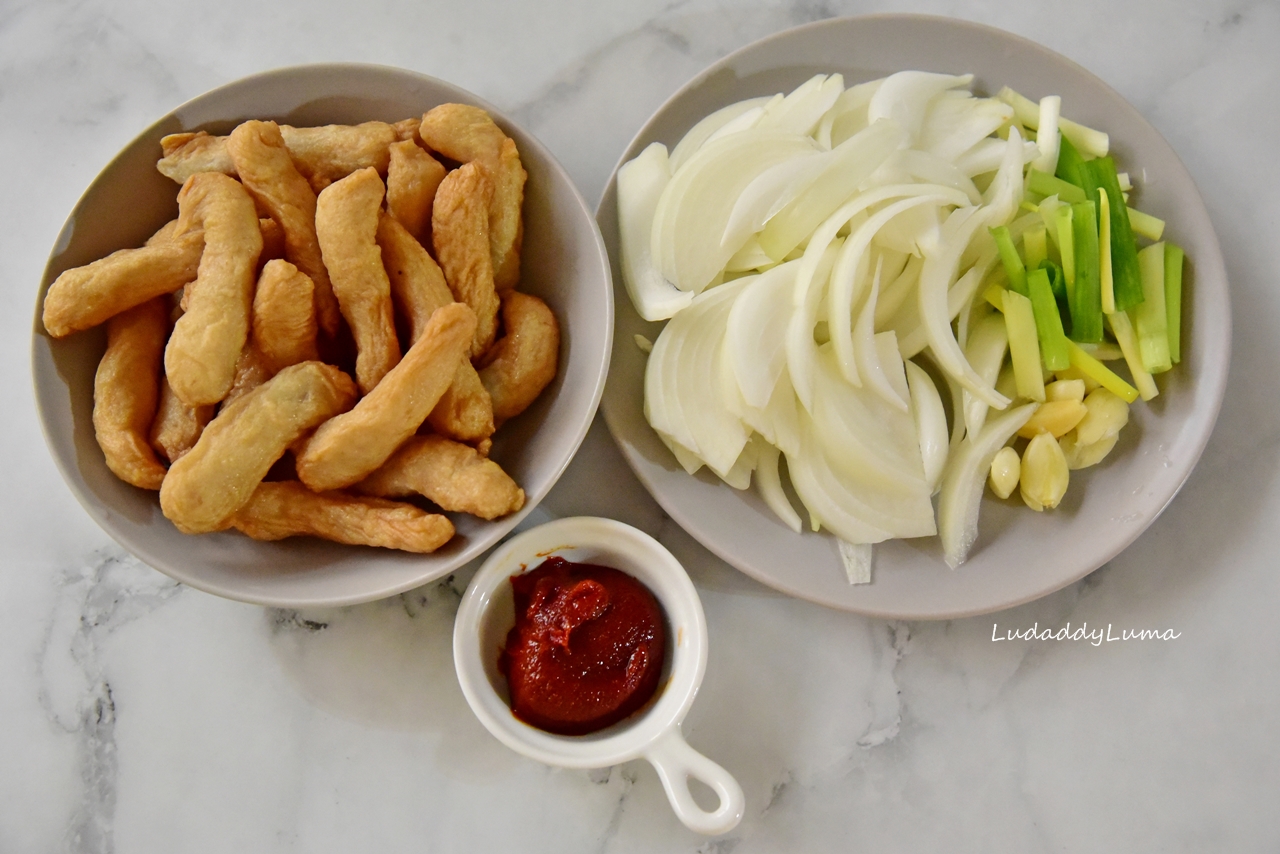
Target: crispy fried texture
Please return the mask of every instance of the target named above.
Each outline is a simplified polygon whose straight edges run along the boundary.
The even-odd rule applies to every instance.
[[[157,163],[157,169],[162,174],[180,184],[184,184],[191,175],[201,172],[218,172],[229,175],[235,175],[235,166],[226,148],[226,137],[212,136],[204,131],[172,134],[162,137],[161,144],[163,156]]]
[[[421,123],[421,118],[411,117],[392,124],[392,129],[395,134],[397,141],[413,141],[416,143],[420,143],[419,127]]]
[[[289,151],[297,162],[299,169],[317,193],[329,185],[361,169],[372,168],[383,174],[388,168],[390,144],[397,140],[396,128],[384,122],[372,121],[354,125],[335,125],[301,128],[282,126],[281,131]]]
[[[316,194],[296,167],[278,126],[274,122],[246,121],[237,127],[229,137],[227,147],[243,184],[256,201],[284,231],[285,256],[314,282],[317,319],[326,335],[332,337],[338,331],[339,309],[323,259],[316,231]]]
[[[120,250],[89,264],[62,272],[48,289],[43,306],[43,323],[50,335],[59,338],[98,325],[116,314],[164,294],[173,292],[195,279],[204,245],[204,235],[198,228],[179,235],[176,221],[167,224],[152,236],[142,248]]]
[[[488,237],[488,201],[492,192],[492,185],[481,166],[471,163],[452,171],[442,182],[436,194],[432,216],[432,238],[438,260],[455,299],[470,306],[477,317],[477,327],[470,353],[473,358],[485,352],[493,342],[496,333],[499,299],[494,284]]]
[[[166,472],[148,442],[148,431],[157,409],[160,367],[169,323],[169,309],[165,298],[154,298],[109,319],[107,327],[108,344],[95,376],[93,419],[95,435],[111,471],[119,478],[135,486],[152,490],[160,489]]]
[[[452,303],[437,310],[423,335],[413,345],[399,364],[349,412],[328,421],[306,442],[297,458],[297,475],[311,490],[320,491],[343,488],[360,480],[379,466],[421,425],[452,381],[458,364],[463,360],[475,326],[474,314],[463,304]]]
[[[436,433],[463,443],[476,444],[488,439],[495,432],[495,422],[491,399],[476,370],[469,360],[464,359],[459,363],[452,382],[428,417],[427,422]]]
[[[417,340],[435,310],[455,300],[437,263],[415,238],[395,218],[384,212],[379,219],[377,238],[384,266],[390,282],[392,298],[396,309],[408,324],[410,342]]]
[[[317,193],[330,184],[361,168],[372,167],[383,173],[387,170],[389,157],[388,146],[406,133],[407,124],[392,125],[375,121],[352,126],[343,125],[303,128],[281,125],[280,130],[286,145],[299,171]],[[168,135],[161,140],[163,158],[156,164],[159,172],[179,183],[183,183],[194,173],[211,171],[235,176],[236,167],[227,148],[228,137],[211,135],[202,131]]]
[[[315,493],[295,481],[261,483],[255,490],[249,502],[232,517],[231,524],[250,537],[260,540],[276,540],[299,535],[314,536],[341,543],[398,549],[418,553],[431,553],[453,537],[454,527],[447,517],[426,512],[408,504],[373,498],[351,496],[339,492]]]
[[[432,149],[462,163],[480,162],[495,185],[489,208],[489,234],[492,264],[496,286],[504,290],[514,287],[519,277],[519,260],[523,231],[521,211],[526,177],[515,143],[503,133],[483,109],[465,104],[443,104],[425,114],[419,130],[422,140]]]
[[[446,173],[445,167],[428,153],[411,140],[393,143],[389,148],[389,158],[386,199],[389,212],[417,239],[422,240],[430,223],[432,203],[438,187]]]
[[[421,494],[446,511],[464,512],[489,520],[517,511],[524,505],[525,493],[498,464],[482,456],[469,446],[438,436],[412,437],[382,466],[354,487],[359,493],[390,498]]]
[[[159,403],[155,417],[151,424],[150,443],[159,455],[171,463],[176,462],[196,444],[204,428],[213,417],[215,406],[189,407],[174,394],[165,377],[161,376],[160,383]]]
[[[342,314],[351,330],[357,349],[356,376],[362,393],[368,394],[398,362],[401,354],[395,330],[390,284],[376,239],[384,186],[376,170],[370,167],[356,172],[324,189],[317,200],[316,228],[323,256]]]
[[[559,330],[555,316],[544,302],[536,297],[516,291],[503,294],[503,321],[506,333],[494,346],[489,363],[480,371],[480,378],[491,397],[495,420],[498,424],[517,415],[530,405],[555,376],[558,364]]]
[[[262,355],[265,366],[273,374],[290,365],[319,358],[316,343],[317,326],[313,279],[285,260],[274,260],[267,263],[259,277],[252,306],[251,343]]]
[[[221,404],[224,408],[268,381],[273,375],[262,354],[252,343],[248,343],[242,351],[237,361],[233,382]]]
[[[258,257],[262,249],[262,237],[253,202],[240,183],[220,173],[199,173],[188,180],[179,194],[179,233],[202,227],[205,239],[197,279],[184,290],[184,313],[175,324],[165,352],[165,373],[174,392],[191,407],[221,401],[232,384],[238,357],[247,340],[251,300]]]
[[[247,502],[272,465],[284,454],[285,450],[308,430],[350,407],[356,396],[355,386],[348,376],[335,367],[312,361],[286,368],[266,383],[221,409],[217,417],[206,426],[195,446],[171,467],[159,494],[163,514],[185,533],[198,533],[218,530]]]

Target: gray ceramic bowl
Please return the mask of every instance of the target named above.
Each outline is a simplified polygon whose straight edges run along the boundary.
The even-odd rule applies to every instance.
[[[1149,404],[1133,406],[1133,421],[1108,459],[1094,469],[1074,473],[1064,504],[1054,512],[1036,514],[1015,501],[983,500],[979,539],[967,563],[953,571],[944,564],[936,538],[894,541],[876,547],[872,584],[852,586],[846,582],[834,538],[826,534],[794,534],[769,511],[754,491],[736,492],[705,471],[689,478],[646,422],[642,411],[644,355],[633,342],[637,333],[654,340],[662,325],[641,320],[617,278],[618,309],[611,371],[601,412],[630,465],[666,511],[705,546],[750,576],[787,593],[837,608],[888,618],[949,618],[989,612],[1038,598],[1085,576],[1131,544],[1174,497],[1197,461],[1214,426],[1226,382],[1231,332],[1227,281],[1218,242],[1201,197],[1178,156],[1154,128],[1112,88],[1070,60],[1026,39],[986,26],[931,16],[880,15],[818,22],[767,37],[720,60],[671,97],[639,131],[619,162],[626,162],[654,140],[673,146],[695,122],[718,108],[745,98],[789,91],[814,74],[841,72],[847,86],[908,69],[975,74],[974,90],[992,95],[1005,84],[1032,98],[1061,94],[1065,116],[1110,133],[1118,163],[1142,176],[1138,206],[1167,221],[1166,237],[1187,249],[1183,363],[1160,379],[1161,395]],[[611,178],[597,212],[602,232],[616,263],[618,242],[615,185]]]
[[[489,104],[452,85],[411,71],[370,65],[327,64],[281,69],[245,78],[195,98],[148,128],[107,165],[72,211],[51,254],[37,298],[32,360],[37,405],[50,451],[70,487],[90,515],[125,548],[150,565],[193,587],[240,601],[293,607],[346,604],[386,597],[443,576],[490,548],[538,504],[567,466],[595,415],[608,367],[614,309],[608,260],[592,214],[565,171],[539,142]],[[558,317],[562,332],[559,374],[533,407],[498,431],[491,454],[527,491],[523,511],[492,523],[459,514],[455,539],[435,554],[426,556],[334,544],[305,537],[265,544],[232,532],[195,536],[182,535],[161,515],[155,494],[126,485],[111,474],[95,441],[91,419],[94,375],[106,338],[100,328],[55,341],[44,330],[39,315],[47,286],[63,271],[125,247],[137,246],[176,214],[176,185],[155,170],[162,135],[200,129],[224,134],[245,118],[272,119],[297,126],[404,119],[446,102],[465,102],[484,107],[517,143],[528,175],[524,211],[526,227],[520,289],[544,298]]]

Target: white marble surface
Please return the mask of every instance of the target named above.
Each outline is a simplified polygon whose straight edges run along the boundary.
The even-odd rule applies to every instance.
[[[638,762],[595,773],[552,770],[516,757],[488,735],[468,712],[451,667],[450,634],[458,587],[436,584],[387,601],[326,613],[281,612],[237,604],[181,587],[122,553],[80,510],[47,456],[33,410],[28,355],[35,286],[62,219],[100,167],[143,127],[186,98],[255,70],[317,60],[362,60],[404,66],[451,80],[512,111],[551,146],[590,200],[597,198],[620,150],[649,113],[684,81],[725,52],[787,26],[832,15],[908,10],[906,3],[556,0],[555,4],[224,0],[210,5],[7,0],[0,5],[0,158],[7,172],[0,209],[4,494],[0,534],[0,852],[643,851],[1275,851],[1280,844],[1279,650],[1274,619],[1280,586],[1280,395],[1275,231],[1279,223],[1280,7],[1270,2],[1081,0],[1068,4],[933,0],[909,8],[992,23],[1049,45],[1101,76],[1144,112],[1180,153],[1202,190],[1222,242],[1234,295],[1235,349],[1224,410],[1202,462],[1172,506],[1134,546],[1081,584],[1001,615],[940,623],[882,623],[776,596],[716,560],[664,518],[628,471],[600,423],[541,513],[613,515],[656,534],[684,560],[703,597],[712,636],[707,682],[684,728],[692,744],[725,764],[745,786],[748,808],[742,825],[722,839],[700,839],[674,820],[653,770]],[[993,630],[1067,624],[1175,628],[1176,641],[1098,644],[991,640]]]

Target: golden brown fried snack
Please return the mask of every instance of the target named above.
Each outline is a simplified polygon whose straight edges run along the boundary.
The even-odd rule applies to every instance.
[[[169,308],[164,298],[154,298],[112,317],[107,324],[108,344],[95,376],[93,419],[96,438],[105,456],[108,467],[119,479],[145,489],[158,490],[167,473],[148,443],[148,430],[156,413],[161,361],[169,325]]]
[[[434,431],[442,436],[475,445],[488,439],[495,431],[495,421],[491,399],[476,370],[467,358],[459,362],[452,382],[428,417],[427,422]]]
[[[195,278],[204,244],[204,234],[198,229],[178,235],[176,221],[165,225],[141,248],[120,250],[89,264],[62,272],[47,290],[43,310],[43,322],[50,335],[59,338],[98,325],[114,315],[161,295],[175,291]]]
[[[279,127],[274,122],[246,121],[237,127],[228,138],[227,147],[243,185],[256,200],[283,229],[287,258],[313,281],[315,288],[316,315],[321,328],[329,338],[337,334],[339,319],[339,307],[333,292],[316,233],[316,194],[295,166]]]
[[[503,320],[506,334],[494,346],[489,363],[480,371],[480,377],[491,398],[495,421],[499,424],[523,411],[555,377],[558,362],[559,330],[555,316],[544,302],[536,297],[516,291],[503,294]]]
[[[321,192],[317,202],[316,229],[323,256],[342,314],[350,328],[357,348],[356,375],[362,393],[369,394],[387,372],[397,364],[401,354],[395,330],[390,284],[376,239],[384,186],[376,170],[370,167],[356,172],[331,185]]]
[[[372,168],[383,174],[387,171],[390,145],[398,139],[395,127],[383,122],[372,121],[354,125],[335,125],[301,128],[281,126],[281,131],[290,153],[298,163],[299,169],[318,193],[332,183],[362,169]]]
[[[235,168],[230,155],[226,149],[226,137],[211,136],[205,130],[193,133],[180,133],[167,135],[160,140],[163,156],[157,163],[157,168],[160,173],[180,184],[184,184],[191,175],[201,172],[218,172],[230,175],[235,175]]]
[[[523,231],[521,211],[526,177],[515,143],[503,133],[483,109],[463,104],[443,104],[425,114],[419,130],[422,140],[432,149],[462,163],[480,162],[495,185],[489,208],[489,236],[495,286],[504,290],[514,287],[519,277],[519,258]]]
[[[195,445],[204,428],[214,416],[214,406],[189,407],[178,398],[162,375],[160,379],[159,401],[155,417],[151,424],[150,443],[156,452],[171,463],[176,462]]]
[[[421,118],[412,117],[392,124],[392,128],[397,141],[404,141],[408,140],[417,143],[421,142],[419,131],[419,127],[421,123]]]
[[[233,382],[238,357],[247,340],[251,300],[258,257],[262,249],[262,236],[253,202],[240,183],[220,173],[199,173],[188,180],[179,193],[179,233],[203,228],[205,246],[196,280],[183,291],[185,312],[175,324],[165,352],[165,373],[174,392],[190,407],[215,403],[223,398]]]
[[[387,210],[417,239],[422,240],[431,219],[431,209],[435,194],[446,173],[445,167],[428,153],[411,140],[393,143],[389,148],[389,160],[386,188]]]
[[[247,501],[270,468],[293,442],[313,427],[350,407],[356,396],[355,386],[348,376],[335,367],[314,361],[288,367],[267,382],[222,409],[216,418],[207,425],[195,446],[171,466],[160,492],[161,511],[184,533],[199,533],[217,530]]]
[[[265,265],[257,283],[252,306],[251,344],[262,356],[264,365],[273,374],[290,365],[319,358],[316,345],[317,325],[313,280],[292,264],[283,260],[272,260]]]
[[[279,129],[299,171],[317,193],[329,184],[363,168],[372,167],[383,173],[388,169],[388,145],[402,137],[405,125],[394,126],[383,122],[368,122],[358,125],[333,125],[300,129],[282,124]],[[159,172],[179,183],[183,183],[194,173],[210,171],[234,176],[237,169],[227,148],[228,138],[200,132],[168,135],[161,140],[163,158],[156,164]]]
[[[492,192],[492,186],[482,167],[472,162],[448,174],[437,191],[432,214],[432,237],[437,257],[447,282],[456,300],[470,306],[478,319],[475,337],[469,354],[474,358],[485,352],[493,342],[496,333],[499,299],[494,284],[488,237],[488,201]]]
[[[237,361],[233,382],[221,404],[224,408],[268,381],[273,375],[262,354],[252,343],[247,343]]]
[[[389,278],[394,307],[408,322],[410,343],[418,338],[435,310],[455,300],[437,263],[414,237],[395,218],[384,212],[380,216],[376,238],[381,251],[382,262]]]
[[[232,525],[252,538],[260,540],[276,540],[294,536],[314,536],[341,543],[398,549],[418,553],[431,553],[453,538],[454,527],[447,517],[426,512],[408,504],[374,498],[351,496],[339,492],[315,493],[295,481],[261,483],[257,488],[248,503],[231,518]]]
[[[453,379],[456,367],[463,358],[474,331],[475,316],[464,304],[453,303],[437,310],[424,333],[409,350],[402,361],[348,413],[333,418],[321,426],[306,442],[297,458],[298,478],[315,492],[343,488],[357,482],[382,464],[424,421]]]
[[[437,436],[420,436],[409,439],[386,463],[354,487],[357,492],[391,499],[420,493],[446,511],[464,512],[489,520],[517,511],[524,505],[525,493],[498,464],[482,456],[469,446]]]

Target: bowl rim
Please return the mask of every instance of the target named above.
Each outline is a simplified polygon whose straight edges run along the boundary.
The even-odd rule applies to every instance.
[[[244,75],[184,100],[131,137],[100,169],[73,204],[52,244],[36,290],[29,366],[37,417],[45,444],[63,481],[88,515],[112,540],[140,561],[184,584],[227,599],[272,607],[326,607],[352,605],[390,597],[446,576],[488,551],[534,510],[561,477],[582,444],[598,410],[609,371],[615,307],[609,258],[594,212],[563,165],[544,143],[492,103],[457,85],[425,73],[386,64],[357,62],[322,62],[281,66]],[[42,319],[44,298],[53,279],[54,263],[71,242],[81,204],[108,180],[108,175],[135,145],[146,138],[158,139],[166,124],[176,120],[186,125],[183,114],[209,99],[224,97],[244,87],[343,72],[365,75],[390,75],[421,82],[448,93],[451,99],[485,109],[504,130],[516,129],[522,139],[522,151],[531,146],[557,185],[567,191],[591,237],[591,254],[601,261],[604,308],[603,358],[590,377],[589,404],[573,422],[573,431],[560,460],[537,493],[526,492],[526,502],[518,512],[486,523],[486,533],[442,565],[397,582],[366,591],[339,595],[272,595],[207,579],[183,566],[159,560],[115,527],[110,510],[73,470],[73,461],[56,451],[51,430],[51,411],[60,405],[48,383],[40,382],[41,348],[51,346]],[[335,548],[360,548],[334,543]]]

